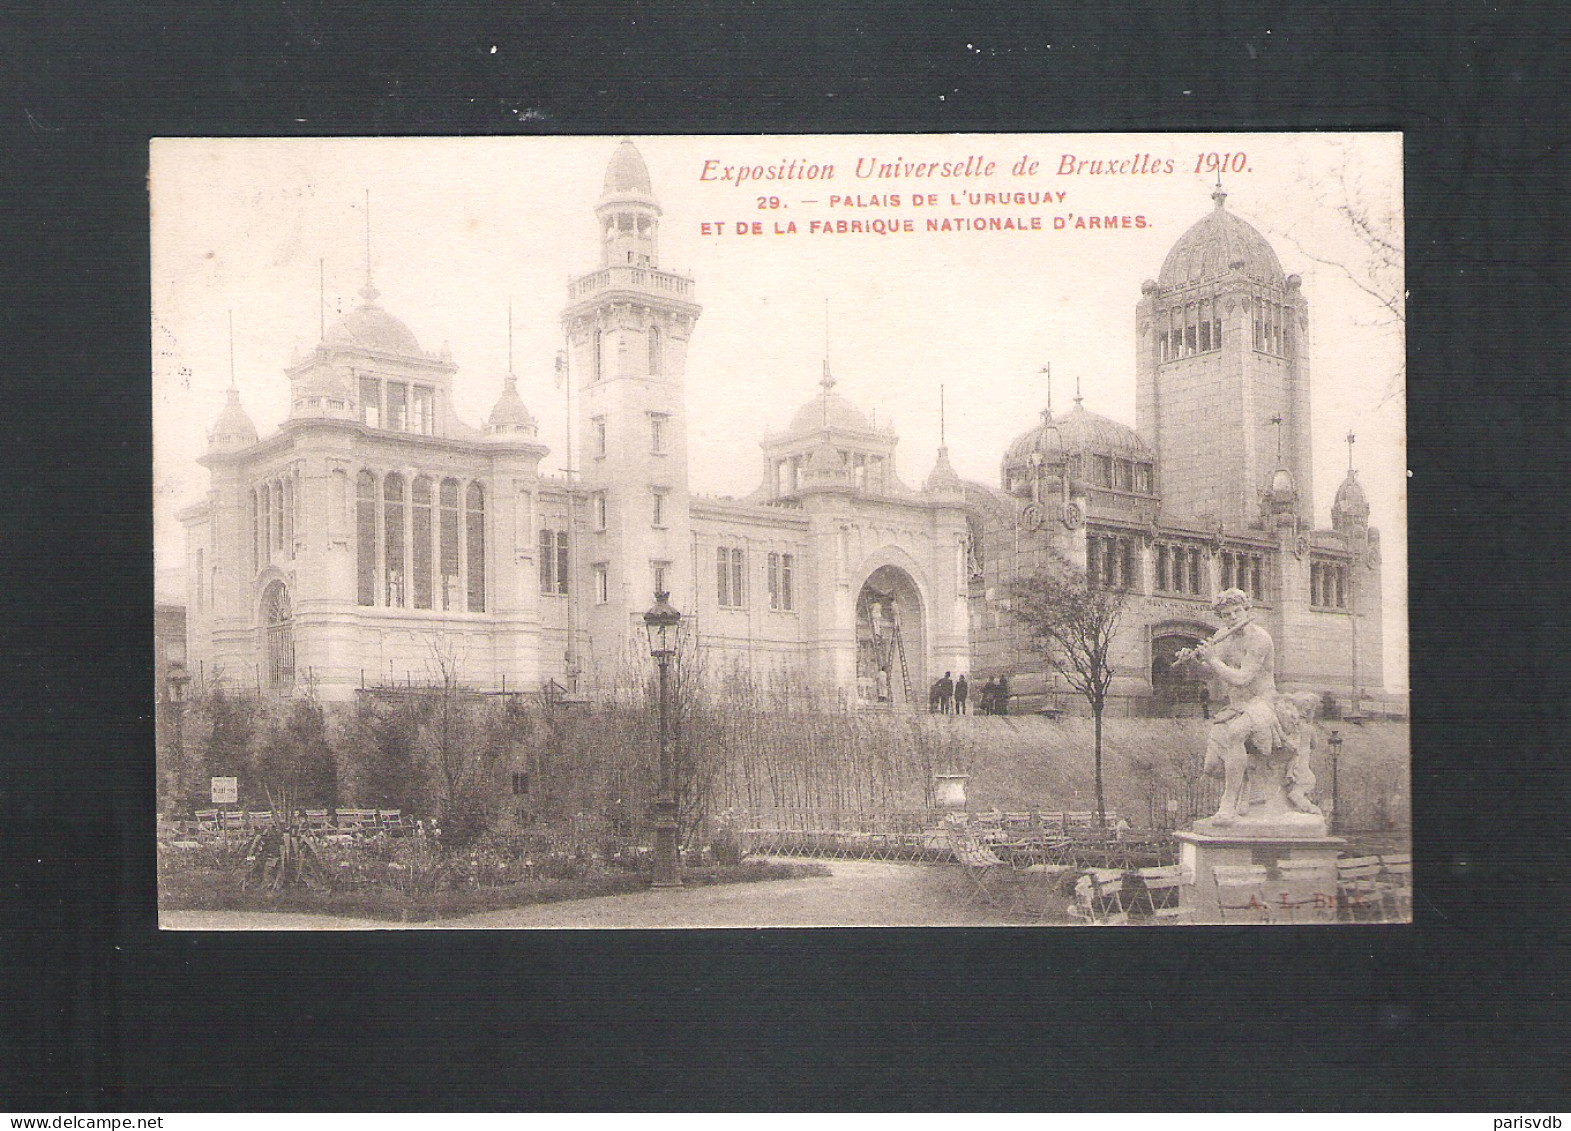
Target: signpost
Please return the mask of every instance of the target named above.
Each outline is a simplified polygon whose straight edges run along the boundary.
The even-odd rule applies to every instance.
[[[211,777],[211,799],[213,804],[234,804],[238,802],[238,777]]]

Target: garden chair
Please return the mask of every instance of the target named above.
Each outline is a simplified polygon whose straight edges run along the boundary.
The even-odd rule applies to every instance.
[[[1155,922],[1177,922],[1191,917],[1192,909],[1181,906],[1180,893],[1184,880],[1181,865],[1139,868],[1134,871],[1136,894],[1125,899],[1128,910],[1137,916],[1143,912]],[[1143,886],[1144,896],[1138,893]]]
[[[1076,883],[1074,903],[1069,906],[1069,913],[1091,925],[1101,926],[1126,924],[1129,918],[1123,897],[1123,873],[1116,869],[1092,869],[1085,872]]]
[[[1381,857],[1382,908],[1387,918],[1394,921],[1405,922],[1412,917],[1412,864],[1410,854],[1395,855],[1385,855]]]
[[[998,886],[1011,870],[1010,865],[971,833],[955,834],[951,841],[951,851],[970,882],[970,901],[980,901],[994,907],[999,905]]]
[[[1366,920],[1376,917],[1380,913],[1383,894],[1381,879],[1381,860],[1377,855],[1342,859],[1337,862],[1337,884],[1338,902],[1347,919]]]
[[[220,827],[220,814],[218,809],[207,809],[205,810],[196,810],[193,815],[197,831],[216,832]]]
[[[1213,881],[1216,887],[1219,913],[1222,922],[1257,923],[1270,923],[1278,921],[1281,916],[1280,910],[1272,907],[1270,894],[1267,888],[1268,872],[1265,865],[1219,865],[1213,869]]]

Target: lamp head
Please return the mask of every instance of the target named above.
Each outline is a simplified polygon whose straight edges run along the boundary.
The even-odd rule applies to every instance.
[[[657,659],[670,657],[675,654],[679,637],[682,615],[669,601],[669,593],[662,590],[655,593],[655,604],[643,615],[651,656]]]

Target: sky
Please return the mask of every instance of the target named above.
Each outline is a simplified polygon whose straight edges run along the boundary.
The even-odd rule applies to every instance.
[[[696,493],[745,496],[761,478],[759,440],[817,393],[826,351],[840,392],[898,432],[897,473],[914,487],[928,475],[942,434],[959,475],[997,486],[1002,452],[1047,403],[1067,411],[1078,388],[1088,410],[1135,425],[1135,305],[1174,241],[1210,210],[1219,164],[1229,209],[1255,226],[1275,248],[1286,272],[1300,274],[1309,304],[1315,525],[1328,526],[1331,501],[1348,468],[1347,436],[1383,542],[1385,686],[1407,688],[1406,480],[1400,135],[1327,134],[849,135],[635,137],[661,206],[660,268],[693,276],[702,311],[691,342],[686,375],[691,487]],[[541,472],[562,469],[567,406],[553,374],[568,280],[599,265],[594,205],[619,137],[444,139],[155,139],[151,152],[155,551],[160,572],[184,559],[178,510],[205,497],[209,476],[196,462],[232,381],[263,438],[288,417],[287,365],[358,299],[369,265],[384,308],[408,325],[425,350],[452,349],[457,414],[478,427],[494,405],[510,363],[550,452]],[[1396,248],[1395,261],[1373,264],[1350,219],[1365,220]],[[812,231],[813,222],[911,223],[911,232]],[[1012,217],[1024,230],[964,231],[954,221]],[[1038,203],[986,202],[986,194],[1037,194]],[[834,176],[787,177],[793,162]],[[928,220],[950,220],[951,231],[927,231]]]

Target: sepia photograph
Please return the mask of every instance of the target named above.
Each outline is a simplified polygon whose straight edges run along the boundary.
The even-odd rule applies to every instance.
[[[1280,925],[1410,923],[1412,914],[1407,568],[1406,352],[1402,136],[1393,132],[411,138],[155,138],[150,153],[158,901],[164,930],[271,930]]]

